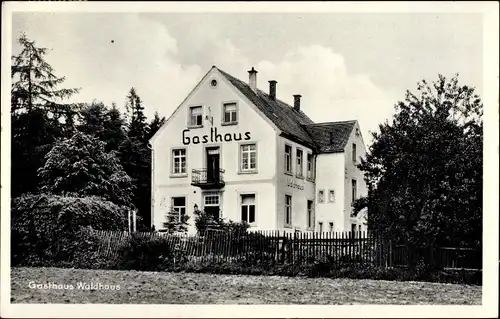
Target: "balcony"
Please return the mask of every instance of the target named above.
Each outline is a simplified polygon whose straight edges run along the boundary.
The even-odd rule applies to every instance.
[[[201,169],[192,169],[192,180],[191,185],[205,189],[223,188],[225,185],[223,173],[226,172],[222,169],[214,170],[212,169],[208,170],[205,168]]]

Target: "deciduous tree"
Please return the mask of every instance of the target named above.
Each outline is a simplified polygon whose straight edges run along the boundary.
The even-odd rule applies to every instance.
[[[436,82],[430,83],[423,81],[418,84],[417,93],[407,92],[405,100],[397,104],[394,119],[379,126],[379,132],[373,133],[374,141],[366,157],[358,167],[364,172],[369,188],[368,197],[358,200],[354,205],[357,212],[365,206],[369,208],[369,228],[382,233],[385,237],[404,242],[414,248],[424,248],[442,244],[467,245],[480,246],[482,235],[482,170],[483,124],[482,119],[483,105],[480,98],[470,86],[459,84],[457,75],[450,79],[440,75]]]

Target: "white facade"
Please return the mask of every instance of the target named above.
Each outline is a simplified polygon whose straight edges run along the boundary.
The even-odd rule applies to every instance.
[[[310,146],[296,142],[282,136],[280,128],[217,68],[213,67],[167,120],[151,140],[152,150],[152,223],[157,230],[162,230],[168,212],[173,209],[189,215],[189,232],[195,232],[193,211],[195,204],[201,209],[215,213],[228,220],[239,221],[245,219],[254,229],[269,230],[319,230],[319,222],[323,223],[323,231],[329,231],[328,226],[331,221],[336,231],[351,229],[351,223],[362,225],[362,230],[366,228],[361,220],[350,218],[351,180],[356,178],[359,197],[366,194],[366,187],[360,171],[354,166],[349,150],[353,142],[357,145],[358,156],[364,156],[364,143],[354,130],[343,153],[319,154]],[[317,196],[320,189],[325,191],[325,203],[319,203]],[[329,190],[335,190],[335,201],[331,203],[327,199]],[[285,156],[285,151],[291,151],[290,157]],[[287,164],[287,157],[291,163]]]

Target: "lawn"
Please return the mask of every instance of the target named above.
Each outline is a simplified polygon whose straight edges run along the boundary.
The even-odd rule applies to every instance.
[[[481,286],[473,286],[419,282],[408,282],[315,278],[295,278],[271,276],[248,276],[181,273],[92,270],[49,268],[11,268],[11,303],[95,303],[118,304],[266,304],[320,304],[341,305],[364,304],[458,304],[481,305]],[[78,282],[103,286],[92,289],[80,289]],[[30,288],[34,284],[51,284],[51,288],[41,286]],[[72,289],[59,289],[64,285]]]

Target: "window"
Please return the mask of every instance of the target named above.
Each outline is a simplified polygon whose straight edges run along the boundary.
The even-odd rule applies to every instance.
[[[333,222],[329,222],[329,232],[334,232],[334,223]]]
[[[308,153],[307,156],[307,178],[312,179],[313,177],[313,155]]]
[[[329,203],[333,203],[335,200],[335,191],[333,190],[329,190],[328,193],[328,201]]]
[[[204,194],[204,206],[203,208],[206,213],[210,214],[216,219],[220,218],[220,194],[212,192],[210,192]]]
[[[313,201],[309,200],[307,202],[307,227],[310,228],[314,227],[314,214],[313,205]]]
[[[323,232],[323,223],[321,222],[318,223],[319,227],[319,232]]]
[[[240,151],[241,149],[241,163],[240,167],[241,171],[249,171],[256,170],[257,159],[256,157],[257,155],[256,144],[248,144],[244,145],[241,145]]]
[[[296,171],[297,177],[303,177],[303,154],[302,150],[298,149],[296,151],[296,162],[297,166],[296,167]]]
[[[226,124],[236,124],[238,120],[237,119],[237,107],[236,103],[227,103],[223,104],[223,110],[224,114],[223,115],[223,123]]]
[[[358,225],[358,231],[361,231],[362,230],[361,225]]]
[[[173,197],[172,200],[172,211],[177,212],[179,215],[179,221],[181,220],[181,216],[185,214],[186,214],[186,198],[184,197]]]
[[[173,164],[172,169],[172,173],[175,174],[184,174],[188,171],[187,170],[186,149],[174,149],[172,154],[173,158],[172,162]]]
[[[354,232],[356,231],[356,226],[358,225],[354,224],[351,224],[351,231]]]
[[[357,198],[357,181],[354,179],[352,179],[352,202],[354,202]]]
[[[292,197],[289,195],[285,195],[285,225],[291,225],[292,223]]]
[[[324,203],[324,190],[319,190],[318,193],[318,203]]]
[[[241,195],[241,220],[246,222],[250,224],[255,222],[255,194],[244,194],[246,195]]]
[[[289,174],[292,170],[292,147],[288,145],[285,145],[285,172],[289,172]]]
[[[202,113],[202,108],[201,106],[197,106],[195,107],[190,107],[190,109],[189,126],[201,126],[203,125],[202,118],[203,118]]]
[[[217,194],[212,194],[208,195],[205,195],[204,200],[205,207],[206,206],[219,206],[219,195]]]
[[[352,160],[355,164],[357,160],[356,149],[356,145],[354,142],[352,145]]]

